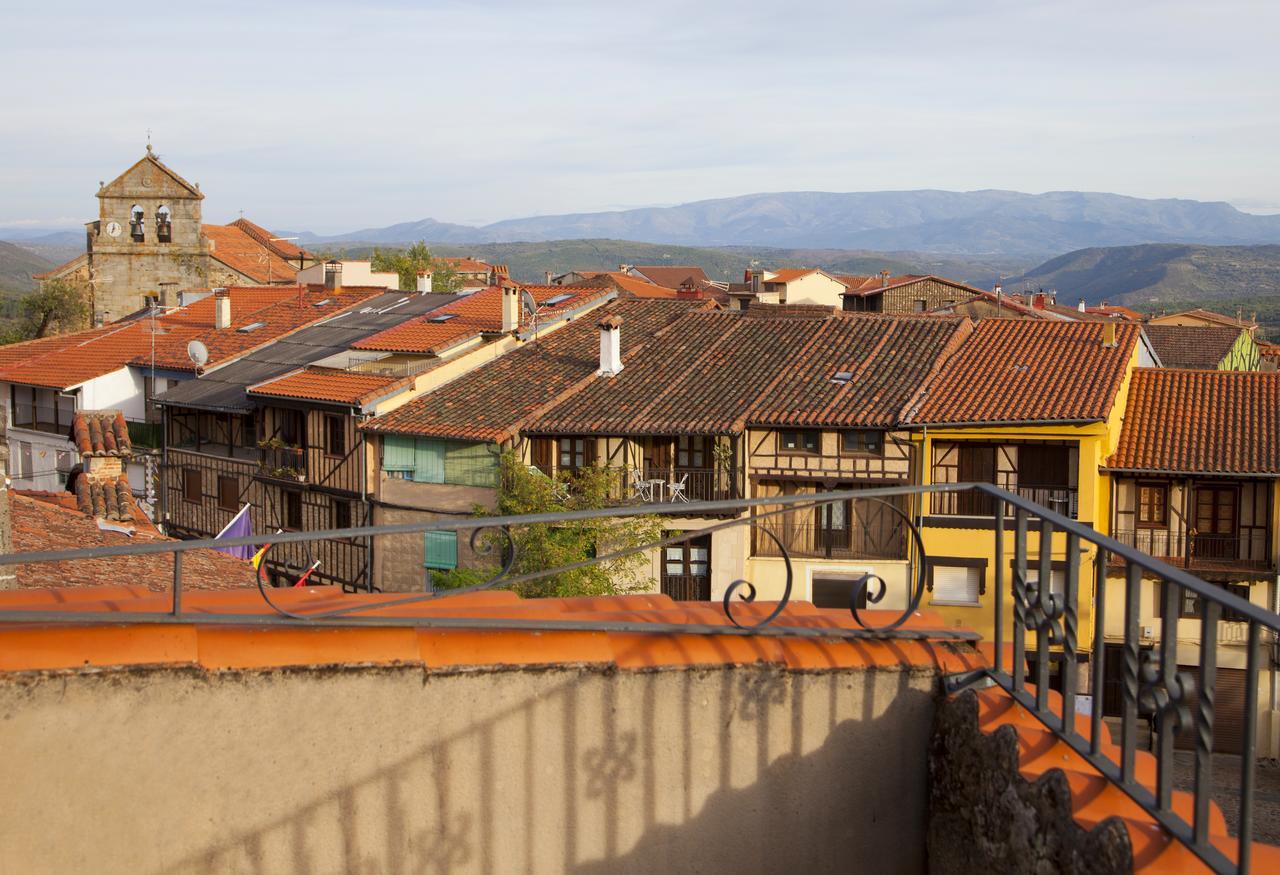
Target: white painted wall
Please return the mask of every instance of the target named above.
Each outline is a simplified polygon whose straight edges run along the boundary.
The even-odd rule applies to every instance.
[[[385,287],[391,290],[399,290],[399,275],[393,272],[373,272],[370,261],[341,261],[342,267],[341,283],[345,286],[376,286]],[[324,281],[324,263],[319,263],[298,272],[297,281],[302,284],[312,283],[321,285]]]
[[[76,408],[80,410],[121,410],[128,421],[143,421],[145,417],[145,407],[143,373],[140,369],[125,367],[83,383],[80,387],[80,402]]]

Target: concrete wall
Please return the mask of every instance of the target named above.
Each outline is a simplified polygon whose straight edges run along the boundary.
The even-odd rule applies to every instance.
[[[649,671],[572,668],[447,671],[406,668],[226,672],[150,669],[0,678],[0,743],[5,751],[5,792],[0,795],[0,839],[8,872],[583,872],[924,872],[928,756],[934,675],[893,670],[792,672],[757,666]]]

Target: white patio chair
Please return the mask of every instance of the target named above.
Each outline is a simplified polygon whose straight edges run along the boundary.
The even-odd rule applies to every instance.
[[[667,483],[668,500],[672,502],[679,501],[688,503],[689,499],[685,493],[686,488],[689,475],[686,473],[681,476],[679,480],[672,480]]]

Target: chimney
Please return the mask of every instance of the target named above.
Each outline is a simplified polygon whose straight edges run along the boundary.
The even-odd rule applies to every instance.
[[[0,405],[0,553],[12,553],[11,526],[11,512],[8,487],[9,483],[9,450],[7,436],[7,410]],[[17,585],[15,570],[12,566],[0,566],[0,590],[15,589]]]
[[[1032,297],[1032,305],[1033,309],[1038,309],[1042,310],[1045,309],[1046,301],[1046,295],[1042,292],[1037,292]]]
[[[993,293],[999,298],[1002,294],[1002,286],[1000,282],[996,282],[993,288]]]
[[[231,327],[232,318],[231,311],[231,301],[228,288],[219,288],[214,290],[214,329],[227,329]]]
[[[1103,346],[1106,348],[1113,348],[1117,346],[1117,337],[1116,324],[1113,322],[1107,322],[1103,324]]]
[[[520,289],[514,286],[504,286],[501,290],[501,303],[502,333],[508,333],[516,331],[519,327],[520,307]]]
[[[551,285],[553,275],[552,271],[548,270],[544,272],[545,282],[546,285]]]
[[[325,263],[324,270],[324,286],[326,290],[334,290],[342,286],[342,263],[337,260],[331,260]]]
[[[759,294],[761,289],[761,283],[762,275],[760,270],[753,270],[751,273],[751,292],[754,294]]]
[[[889,283],[890,271],[886,269],[882,269],[879,273],[882,288],[887,287]]]
[[[488,275],[488,284],[491,286],[499,284],[499,275],[497,269],[491,266]]]
[[[621,315],[611,314],[601,319],[598,324],[600,328],[600,367],[597,373],[600,376],[613,376],[619,373],[623,367],[620,354],[620,328],[623,321]]]
[[[431,293],[433,284],[433,271],[425,270],[419,272],[417,278],[417,284],[416,288],[418,293],[423,294]]]
[[[1077,307],[1078,311],[1082,313],[1086,312],[1086,303],[1084,298],[1080,298]]]

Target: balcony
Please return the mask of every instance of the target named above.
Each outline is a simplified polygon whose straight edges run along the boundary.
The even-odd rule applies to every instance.
[[[794,521],[782,516],[765,517],[757,520],[753,534],[752,556],[775,558],[786,554],[799,557],[841,560],[874,560],[905,561],[907,557],[907,534],[905,525],[892,512],[877,504],[865,508],[865,515],[853,518],[850,526],[838,527],[823,526],[815,521]]]
[[[260,477],[297,483],[307,482],[307,473],[306,453],[303,448],[291,446],[268,446],[261,446]]]
[[[1137,529],[1113,531],[1112,536],[1115,540],[1176,566],[1202,571],[1271,571],[1276,569],[1277,564],[1264,531],[1253,534],[1206,534],[1171,532],[1166,529]]]
[[[984,492],[961,491],[934,494],[930,499],[931,514],[939,516],[961,516],[994,517],[996,497]],[[1078,489],[1071,486],[1020,486],[1010,490],[1016,495],[1072,519],[1078,519]],[[1006,504],[1005,516],[1012,516],[1013,510],[1011,505]]]
[[[610,497],[618,505],[643,504],[684,503],[741,499],[742,494],[735,472],[722,469],[678,468],[671,470],[650,469],[646,471],[635,469],[610,468]]]

